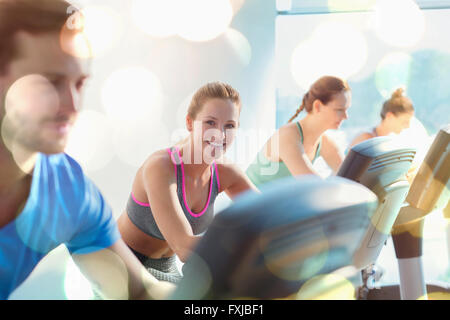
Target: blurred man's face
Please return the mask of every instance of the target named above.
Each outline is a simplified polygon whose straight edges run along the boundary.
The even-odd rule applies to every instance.
[[[68,53],[73,46],[74,38],[70,37],[61,38],[59,33],[47,33],[35,35],[22,32],[16,35],[17,57],[9,63],[5,74],[0,75],[0,83],[1,97],[0,106],[1,136],[5,145],[10,149],[18,146],[32,152],[40,152],[50,154],[59,153],[63,151],[66,145],[69,132],[75,120],[80,106],[82,90],[84,82],[87,77],[88,62]],[[65,50],[61,50],[61,45]]]

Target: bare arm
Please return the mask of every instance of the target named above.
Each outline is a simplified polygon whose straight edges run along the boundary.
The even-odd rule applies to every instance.
[[[340,151],[336,143],[330,138],[326,135],[324,134],[322,137],[322,142],[321,155],[329,166],[333,171],[335,175],[338,171],[343,161],[344,157],[342,153]]]
[[[144,166],[143,175],[144,187],[146,191],[149,202],[151,205],[152,212],[159,229],[172,250],[177,254],[181,261],[185,262],[191,251],[200,237],[193,234],[192,228],[189,222],[186,218],[178,199],[176,177],[175,178],[174,166],[171,160],[163,156],[159,156],[151,160]]]
[[[219,174],[220,187],[219,191],[223,191],[233,200],[237,196],[242,193],[246,191],[251,190],[255,192],[259,192],[259,191],[246,175],[237,165],[228,163],[229,164],[218,164],[217,166]]]
[[[358,144],[364,141],[374,137],[373,134],[369,133],[368,131],[357,136],[351,143],[349,147],[350,148],[351,148],[357,144]]]
[[[312,164],[304,150],[303,145],[300,140],[300,136],[296,130],[289,130],[289,128],[281,128],[279,131],[279,147],[278,145],[279,152],[279,156],[280,160],[284,162],[289,170],[293,176],[308,174],[313,174],[318,175],[318,174],[313,167]],[[274,151],[272,148],[272,153]]]
[[[72,254],[72,258],[85,276],[101,294],[105,299],[166,299],[175,288],[174,284],[167,282],[159,281],[150,274],[124,243],[121,238],[117,242],[108,248],[91,253],[85,254]]]

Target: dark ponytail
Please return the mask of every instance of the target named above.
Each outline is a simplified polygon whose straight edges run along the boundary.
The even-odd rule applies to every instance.
[[[296,118],[301,111],[305,108],[305,100],[307,99],[309,92],[307,92],[304,96],[302,100],[302,102],[298,109],[297,109],[295,114],[289,119],[288,123],[292,122],[292,120]]]

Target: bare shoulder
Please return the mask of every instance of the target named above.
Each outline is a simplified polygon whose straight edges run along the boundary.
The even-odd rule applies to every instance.
[[[350,145],[351,147],[364,141],[370,139],[374,137],[374,135],[372,133],[368,132],[363,132],[354,138],[354,139]]]
[[[325,132],[322,136],[322,142],[324,145],[335,146],[337,145],[337,143],[335,139],[328,134],[326,133]]]
[[[282,138],[286,138],[299,137],[298,126],[297,128],[296,122],[292,122],[284,125],[278,129],[278,133],[281,139]]]
[[[279,148],[283,148],[285,146],[290,146],[294,145],[301,144],[301,137],[297,126],[296,123],[288,123],[279,128],[276,133],[272,136],[272,139],[278,139],[278,144],[277,144]],[[276,145],[273,140],[271,145]]]
[[[155,152],[147,158],[142,167],[142,171],[143,175],[147,177],[158,176],[163,176],[174,172],[174,164],[169,154],[166,149],[162,149]]]
[[[374,134],[370,132],[365,132],[361,133],[358,137],[361,139],[362,139],[366,140],[374,137]]]

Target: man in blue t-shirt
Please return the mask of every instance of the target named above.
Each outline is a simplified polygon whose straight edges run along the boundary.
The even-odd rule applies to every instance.
[[[63,0],[0,0],[0,122],[1,126],[0,153],[0,299],[6,299],[29,275],[41,259],[50,251],[61,244],[65,244],[78,266],[99,292],[107,298],[165,298],[173,288],[170,284],[158,281],[149,274],[122,241],[110,209],[97,188],[83,173],[77,162],[64,153],[68,135],[78,113],[84,80],[88,77],[88,59],[83,58],[90,49],[80,32],[80,13],[72,6]]]

